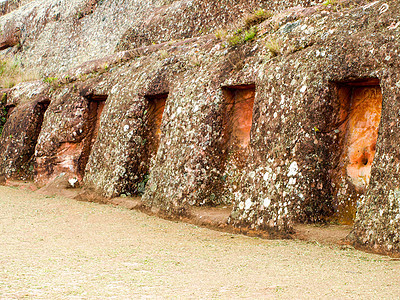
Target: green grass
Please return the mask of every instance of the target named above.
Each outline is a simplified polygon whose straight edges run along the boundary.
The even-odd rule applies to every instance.
[[[58,78],[56,77],[48,77],[42,80],[45,81],[43,82],[50,84],[51,84],[58,80]]]
[[[0,137],[1,137],[4,126],[7,120],[7,110],[4,105],[4,107],[1,108],[0,113]]]
[[[247,30],[239,29],[238,29],[232,34],[227,37],[227,41],[229,46],[234,47],[249,41],[253,39],[257,36],[257,30],[258,32],[257,26],[254,26]]]
[[[324,6],[333,5],[337,3],[337,0],[326,0],[323,4]]]

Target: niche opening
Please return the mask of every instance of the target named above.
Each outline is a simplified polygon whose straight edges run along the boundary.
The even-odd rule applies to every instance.
[[[1,107],[0,112],[0,136],[1,136],[4,126],[8,119],[12,111],[15,107],[14,105],[11,105],[7,106]]]
[[[100,117],[105,105],[108,95],[91,95],[87,98],[88,100],[88,114],[86,123],[87,129],[87,133],[85,138],[83,141],[83,146],[81,155],[78,162],[78,172],[82,179],[84,177],[85,169],[89,159],[94,143],[96,140],[100,126]]]
[[[146,122],[147,134],[147,151],[149,160],[156,155],[159,146],[161,135],[161,127],[163,114],[168,96],[168,93],[161,94],[150,96],[145,96],[148,103],[148,110]]]
[[[378,79],[369,79],[360,81],[337,83],[337,96],[340,104],[339,141],[340,148],[341,153],[334,180],[336,192],[335,193],[336,218],[340,223],[347,224],[352,224],[356,214],[358,198],[367,190],[370,181],[371,169],[376,150],[377,139],[382,107],[382,94]]]
[[[5,118],[8,119],[8,118],[11,114],[14,109],[15,109],[15,105],[9,105],[5,107]],[[49,104],[49,102],[45,102],[41,103],[45,106],[46,106],[46,110]]]
[[[227,158],[229,162],[232,162],[239,166],[243,167],[248,155],[248,148],[250,141],[250,134],[252,125],[254,101],[255,97],[255,85],[241,85],[239,86],[235,86],[224,88],[223,90],[225,98],[224,124],[224,140],[226,147]]]
[[[168,97],[168,93],[161,93],[163,94],[149,95],[145,96],[146,110],[144,120],[144,129],[142,138],[144,143],[139,155],[140,159],[139,167],[136,172],[137,172],[139,180],[138,179],[134,193],[139,195],[139,196],[144,194],[147,182],[149,178],[149,172],[152,158],[156,155],[159,147],[161,136],[161,129],[162,119],[166,103]]]
[[[26,134],[29,138],[24,150],[22,148],[20,157],[15,162],[17,169],[21,170],[18,175],[19,179],[25,180],[28,179],[32,179],[34,172],[34,160],[35,150],[42,127],[45,113],[48,108],[50,101],[46,100],[47,101],[38,102],[33,109],[32,118],[30,119],[30,123],[26,131]],[[12,112],[15,108],[15,106],[9,106],[7,112],[7,117],[10,117]]]

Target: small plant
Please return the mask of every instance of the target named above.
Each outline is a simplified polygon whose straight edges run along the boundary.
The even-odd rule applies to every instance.
[[[225,39],[228,34],[227,30],[223,29],[218,29],[215,33],[216,38],[221,39],[219,40]]]
[[[322,4],[325,6],[337,4],[337,0],[327,0]]]
[[[322,3],[322,5],[327,6],[332,6],[336,12],[339,8],[342,9],[343,9],[345,5],[344,2],[345,1],[337,0],[326,0],[326,1]],[[352,8],[352,5],[348,6],[348,7]]]
[[[228,36],[227,41],[229,46],[234,47],[238,45],[251,40],[255,38],[257,34],[257,28],[258,27],[254,26],[248,30],[244,31],[240,28],[235,31],[232,35]]]
[[[258,27],[254,26],[252,27],[247,31],[245,33],[244,37],[244,41],[246,42],[255,38],[257,34],[257,28]]]
[[[245,29],[249,29],[250,28],[261,23],[267,19],[273,16],[273,12],[264,10],[265,9],[259,9],[252,14],[247,16],[244,20],[244,25]]]
[[[50,84],[51,84],[58,80],[58,78],[56,77],[48,77],[42,80],[45,81],[43,82]]]
[[[229,46],[233,47],[237,45],[242,43],[243,42],[243,38],[241,36],[234,34],[229,36],[228,35],[227,41]]]
[[[145,188],[147,183],[149,179],[149,174],[145,174],[143,177],[143,180],[137,184],[137,190],[139,195],[143,195],[145,192]]]
[[[168,51],[164,50],[160,50],[159,53],[159,55],[162,60],[167,58],[170,57],[170,53],[169,55]]]
[[[281,42],[275,39],[271,39],[273,40],[268,40],[265,45],[269,52],[272,57],[274,57],[280,54],[281,48]]]

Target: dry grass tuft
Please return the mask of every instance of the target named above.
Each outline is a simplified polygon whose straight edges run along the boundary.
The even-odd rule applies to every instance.
[[[273,16],[273,12],[271,11],[266,10],[262,9],[260,9],[249,15],[245,17],[244,22],[244,28],[247,29],[248,29],[261,23],[267,19]]]
[[[19,62],[15,60],[14,61],[10,60],[2,59],[4,60],[0,60],[0,88],[10,88],[21,82],[32,81],[40,79],[39,73],[37,71],[33,70],[22,69]]]
[[[228,31],[225,29],[219,29],[215,31],[215,35],[217,39],[222,40],[226,38],[228,34]]]
[[[273,57],[274,57],[280,54],[281,54],[282,44],[282,42],[276,39],[271,39],[267,41],[266,40],[265,45],[269,52],[272,58]]]

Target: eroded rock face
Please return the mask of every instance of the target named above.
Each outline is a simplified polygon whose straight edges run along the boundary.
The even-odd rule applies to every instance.
[[[5,93],[3,93],[2,98],[0,101],[0,136],[1,136],[4,126],[7,120],[9,108],[7,108],[6,103],[7,105],[6,100],[7,94]]]
[[[250,142],[250,134],[253,118],[252,119],[255,94],[255,86],[244,86],[242,87],[225,89],[226,106],[225,109],[226,113],[225,120],[226,118],[227,135],[229,135],[228,142],[228,147],[233,151],[239,151],[248,147]]]
[[[83,178],[85,173],[85,169],[91,153],[99,131],[100,127],[100,118],[104,108],[107,97],[102,95],[96,99],[89,99],[88,109],[87,126],[87,137],[83,141],[83,148],[80,157],[78,161],[78,172],[80,182]]]
[[[36,183],[42,186],[62,173],[66,174],[68,178],[75,178],[82,182],[85,171],[86,165],[99,130],[100,124],[100,117],[104,107],[106,97],[101,96],[97,99],[92,96],[85,97],[79,94],[74,87],[72,90],[64,89],[53,95],[51,104],[48,109],[48,116],[43,125],[35,155],[36,159],[36,169],[37,175],[35,178]]]
[[[9,13],[14,10],[34,0],[2,0],[4,1],[0,2],[0,16]]]
[[[21,29],[16,22],[11,21],[4,26],[3,33],[1,36],[0,41],[0,50],[8,49],[8,48],[19,45],[20,44],[21,34]]]
[[[168,99],[168,94],[159,94],[161,95],[150,96],[146,97],[149,104],[149,108],[145,115],[145,119],[147,130],[148,130],[147,135],[146,142],[148,145],[148,153],[150,159],[156,155],[160,143],[161,135],[161,131],[162,119],[167,99]]]
[[[358,5],[298,7],[277,14],[260,25],[258,38],[232,45],[211,35],[143,47],[88,62],[58,76],[57,84],[43,88],[38,94],[48,97],[51,102],[46,112],[36,147],[37,182],[45,182],[62,173],[82,179],[85,188],[105,197],[138,193],[138,186],[145,186],[143,203],[168,215],[187,214],[193,205],[212,205],[232,203],[233,209],[229,221],[233,226],[290,232],[294,222],[321,222],[332,219],[342,203],[352,204],[341,211],[356,207],[357,213],[352,237],[355,243],[388,251],[400,251],[399,182],[400,163],[398,146],[400,121],[397,108],[400,100],[399,53],[398,2],[389,0],[387,8],[378,2]],[[30,90],[15,88],[12,93],[16,111],[28,111],[27,116],[32,116],[33,109],[25,110],[25,102],[16,99],[29,99]],[[16,155],[21,156],[20,148],[11,143],[24,140],[24,129],[14,129],[15,139],[2,138],[1,145],[9,145]],[[98,95],[107,95],[103,109],[91,102]],[[2,154],[3,171],[12,172],[9,156]],[[101,16],[98,6],[95,11],[82,19]],[[237,156],[237,160],[229,159],[229,150]],[[344,201],[350,197],[354,193],[356,202]],[[14,121],[10,120],[8,127],[13,128]],[[19,119],[29,118],[21,113]],[[36,103],[33,98],[26,103]]]
[[[354,220],[360,199],[367,189],[369,184],[371,173],[371,169],[376,150],[377,139],[382,107],[382,93],[377,80],[370,80],[365,82],[356,82],[341,85],[338,90],[338,96],[341,103],[342,111],[341,113],[342,117],[339,128],[340,132],[340,146],[343,150],[339,159],[338,166],[333,181],[336,187],[335,196],[335,214],[338,221],[347,224],[351,224]]]
[[[22,1],[16,0],[10,2],[20,2],[25,5],[4,15],[0,21],[0,28],[8,35],[10,23],[16,24],[20,31],[20,37],[17,41],[14,34],[11,38],[0,40],[1,50],[18,44],[19,59],[23,61],[25,65],[39,70],[45,76],[52,76],[57,73],[64,72],[89,60],[96,59],[115,52],[165,42],[200,36],[207,34],[213,34],[217,29],[232,24],[233,27],[242,16],[262,7],[268,9],[278,10],[297,5],[309,5],[311,0],[299,0],[288,2],[273,0],[267,2],[259,0],[225,0],[221,2],[198,0],[177,0],[173,1],[161,0],[144,1],[140,0],[127,0],[123,1],[105,0],[48,0]]]
[[[6,117],[7,121],[4,126],[1,136],[0,143],[0,151],[2,154],[0,162],[0,172],[5,178],[24,179],[32,179],[34,174],[34,154],[39,135],[47,108],[49,104],[49,98],[42,93],[45,87],[41,82],[22,84],[9,93],[6,106],[7,113]]]
[[[51,76],[77,66],[89,60],[98,58],[113,53],[118,42],[125,31],[137,20],[145,15],[145,11],[163,4],[164,0],[146,1],[137,0],[117,1],[107,0],[103,1],[81,0],[36,0],[28,3],[24,6],[5,15],[0,20],[0,27],[6,34],[8,24],[15,23],[20,30],[19,58],[25,66],[37,69],[44,76]],[[7,48],[3,53],[7,52]]]
[[[234,27],[241,23],[241,19],[261,8],[267,10],[279,11],[289,7],[293,7],[299,5],[308,6],[313,1],[305,0],[296,0],[288,2],[273,0],[268,1],[254,0],[223,0],[218,2],[210,0],[181,0],[169,2],[165,5],[152,9],[151,13],[126,31],[115,49],[118,51],[126,50],[150,45],[153,43],[160,43],[175,40],[196,37],[206,34],[214,34],[216,30],[226,28],[230,26]]]

